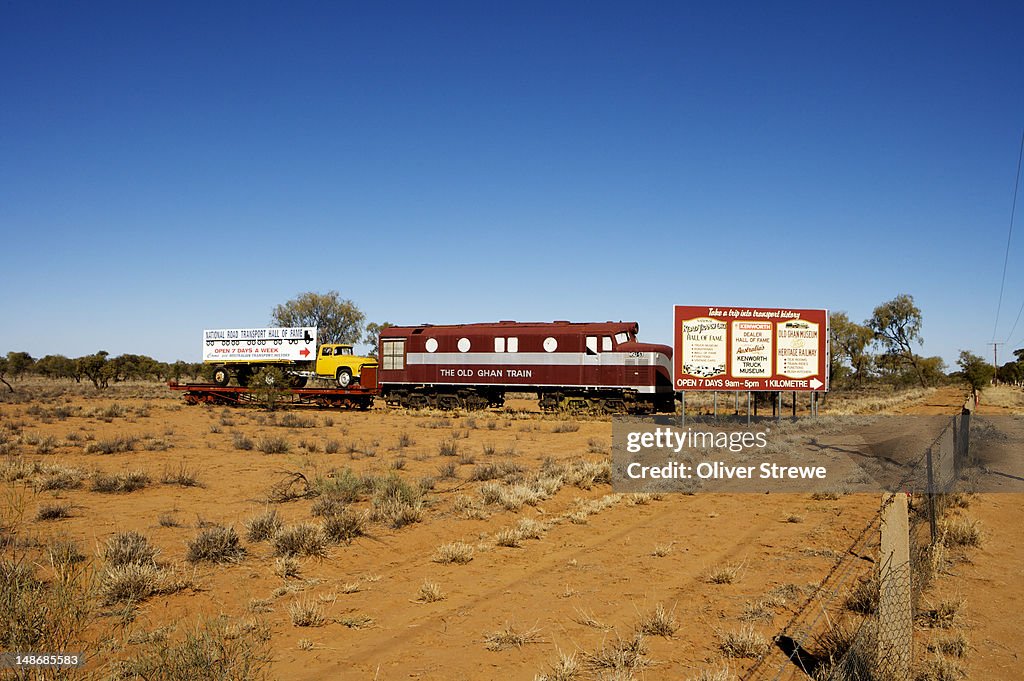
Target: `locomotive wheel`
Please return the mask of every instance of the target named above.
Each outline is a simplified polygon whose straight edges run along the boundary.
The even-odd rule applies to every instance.
[[[224,366],[219,366],[214,369],[212,377],[214,384],[220,387],[224,387],[227,386],[231,378],[229,370]]]

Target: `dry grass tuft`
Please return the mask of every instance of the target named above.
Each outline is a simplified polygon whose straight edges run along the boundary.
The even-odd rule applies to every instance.
[[[241,546],[238,534],[232,527],[218,526],[212,526],[203,530],[189,542],[186,557],[189,562],[201,562],[223,563],[239,561],[245,553],[245,549]]]
[[[726,657],[735,658],[757,658],[764,654],[769,648],[769,641],[761,634],[751,627],[747,626],[736,631],[720,633],[719,649]]]
[[[744,566],[741,564],[718,566],[709,570],[705,578],[706,582],[714,584],[731,584],[737,581],[740,577]]]
[[[282,556],[292,556],[303,555],[321,557],[326,555],[326,539],[318,526],[308,523],[301,523],[282,527],[272,539],[275,555]]]
[[[550,666],[548,672],[535,676],[535,681],[576,681],[581,678],[583,671],[579,660],[576,653],[565,654],[559,650],[556,662]]]
[[[332,543],[341,543],[350,544],[353,540],[366,534],[366,524],[367,516],[346,508],[340,513],[328,515],[322,522],[322,531],[325,538]]]
[[[963,605],[963,600],[946,600],[939,603],[936,607],[922,610],[918,615],[918,619],[926,626],[931,628],[950,629],[959,622],[961,610]]]
[[[438,584],[425,579],[419,589],[417,597],[414,601],[424,603],[429,603],[441,601],[446,599],[446,595],[442,591]]]
[[[979,521],[973,521],[966,518],[953,518],[941,522],[940,529],[941,539],[944,545],[951,548],[958,547],[976,547],[982,544],[982,534]]]
[[[617,637],[615,641],[604,641],[598,649],[590,653],[583,653],[583,663],[586,668],[595,672],[602,673],[606,671],[619,672],[629,672],[647,665],[648,661],[645,657],[647,650],[643,636],[638,634],[628,639]]]
[[[166,466],[163,470],[160,480],[162,484],[172,484],[184,487],[203,487],[202,483],[199,481],[197,471],[188,468],[183,460],[177,467]]]
[[[324,625],[326,621],[324,617],[322,607],[314,601],[303,599],[298,599],[289,606],[289,614],[292,624],[297,627],[318,627]]]
[[[244,523],[246,530],[246,537],[249,542],[256,542],[265,541],[271,539],[278,531],[282,527],[283,523],[276,510],[267,508],[261,513],[251,518]]]
[[[487,635],[484,640],[487,649],[493,651],[499,651],[513,647],[520,648],[527,644],[541,642],[540,629],[536,627],[527,630],[521,631],[517,629],[510,624],[506,624],[503,629],[493,632]]]
[[[473,560],[474,556],[474,549],[472,545],[462,542],[452,542],[438,547],[432,560],[435,562],[443,564],[466,564]]]
[[[109,538],[103,551],[103,559],[110,567],[118,567],[126,565],[133,565],[154,564],[156,555],[160,552],[157,548],[152,546],[145,535],[132,531],[115,534]]]
[[[641,618],[637,625],[637,630],[642,634],[650,636],[661,636],[667,638],[671,638],[679,628],[678,622],[675,617],[675,606],[670,610],[666,610],[664,606],[659,603],[654,610]]]
[[[37,511],[36,520],[39,521],[62,519],[71,517],[71,512],[74,506],[70,503],[48,503],[41,505]]]

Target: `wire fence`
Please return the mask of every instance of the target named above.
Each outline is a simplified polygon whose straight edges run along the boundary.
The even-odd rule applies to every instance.
[[[913,622],[918,615],[922,596],[942,559],[941,519],[957,491],[957,484],[970,465],[970,412],[966,410],[950,420],[910,468],[899,489],[917,489],[917,493],[884,494],[879,509],[838,559],[806,602],[795,612],[775,640],[777,648],[760,659],[740,678],[751,681],[813,678],[817,681],[911,681],[915,658]]]

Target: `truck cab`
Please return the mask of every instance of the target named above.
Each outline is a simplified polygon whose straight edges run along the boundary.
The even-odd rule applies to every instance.
[[[346,388],[359,381],[363,369],[367,367],[376,367],[378,363],[374,357],[354,355],[352,344],[338,343],[322,344],[318,351],[315,370],[318,377],[334,380],[339,387]]]

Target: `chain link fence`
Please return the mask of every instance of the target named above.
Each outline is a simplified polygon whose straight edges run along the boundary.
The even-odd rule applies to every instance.
[[[813,678],[817,681],[912,681],[915,657],[913,620],[917,617],[922,595],[940,563],[942,550],[941,519],[957,492],[957,483],[971,465],[970,448],[970,414],[967,410],[949,421],[908,472],[905,488],[922,490],[914,494],[902,492],[884,495],[878,510],[774,640],[786,658],[781,663],[776,651],[762,657],[741,678],[745,681]]]

